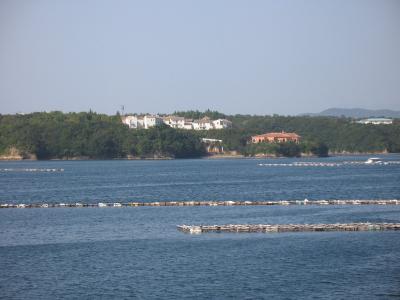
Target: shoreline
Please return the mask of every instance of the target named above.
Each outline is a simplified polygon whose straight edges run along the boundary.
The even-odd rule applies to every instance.
[[[212,160],[217,159],[274,159],[297,158],[299,159],[304,158],[327,158],[332,157],[355,156],[362,156],[385,155],[395,155],[400,153],[378,152],[367,152],[363,153],[357,152],[353,153],[347,152],[334,152],[325,157],[321,157],[314,155],[303,154],[298,157],[290,157],[271,155],[267,155],[245,156],[241,154],[221,154],[211,155],[199,157],[177,158],[169,157],[135,157],[113,158],[97,158],[81,157],[61,158],[39,159],[30,157],[28,158],[12,156],[0,156],[0,162],[6,162],[29,161],[74,161],[117,160],[138,160],[136,161],[145,160],[174,160],[197,159],[208,159]]]

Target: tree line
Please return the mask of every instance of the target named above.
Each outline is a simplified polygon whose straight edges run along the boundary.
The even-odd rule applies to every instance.
[[[82,157],[103,159],[108,158],[123,158],[130,156],[143,158],[166,157],[177,158],[200,157],[205,155],[205,148],[197,136],[190,132],[182,130],[175,130],[165,125],[145,130],[131,130],[122,123],[119,115],[111,116],[96,113],[91,112],[71,113],[54,112],[48,113],[36,113],[25,115],[0,115],[0,153],[4,153],[11,147],[17,148],[22,154],[27,153],[33,154],[39,159],[60,158],[64,159]]]
[[[208,115],[211,119],[224,118],[231,120],[234,126],[229,129],[204,131],[184,130],[174,129],[164,125],[148,129],[133,130],[122,124],[120,114],[110,116],[89,111],[79,113],[45,112],[22,115],[0,115],[0,153],[4,153],[13,146],[22,153],[33,154],[39,159],[84,157],[104,159],[109,158],[124,158],[128,156],[143,158],[150,157],[192,158],[206,155],[205,147],[201,142],[201,138],[214,138],[223,140],[224,149],[251,156],[261,153],[282,156],[297,156],[301,153],[309,153],[320,156],[326,156],[329,152],[377,152],[381,151],[400,152],[400,122],[396,119],[393,125],[369,125],[359,124],[348,118],[296,116],[281,116],[227,115],[214,111],[201,112],[197,111],[178,112],[174,114],[189,118],[198,119]],[[302,142],[298,144],[293,143],[271,144],[264,143],[258,144],[249,144],[250,136],[270,132],[281,132],[279,131],[294,132],[302,136]]]
[[[252,145],[249,142],[251,136],[270,132],[294,132],[298,134],[302,137],[302,142],[298,145],[290,145],[291,153],[296,152],[302,152],[319,153],[323,156],[328,150],[333,153],[341,153],[346,152],[351,153],[392,152],[400,152],[400,120],[394,120],[393,125],[382,125],[362,124],[356,123],[352,118],[339,117],[285,116],[276,115],[268,116],[245,115],[224,116],[233,123],[233,128],[224,130],[213,130],[198,133],[203,137],[216,138],[224,141],[225,149],[234,150],[246,155],[253,155],[256,153],[267,153],[284,154],[288,145]]]

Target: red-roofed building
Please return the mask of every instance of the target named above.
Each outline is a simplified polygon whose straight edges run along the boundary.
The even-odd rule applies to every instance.
[[[273,143],[292,142],[299,143],[301,138],[301,136],[300,136],[295,133],[287,133],[283,131],[281,132],[273,132],[260,135],[252,136],[251,139],[252,143],[263,143],[261,142]]]

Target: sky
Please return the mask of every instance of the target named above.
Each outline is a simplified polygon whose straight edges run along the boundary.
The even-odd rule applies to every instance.
[[[0,113],[27,113],[37,111],[94,111],[114,115],[124,104],[125,112],[148,113],[170,113],[177,110],[216,110],[229,114],[274,114],[293,115],[308,112],[317,112],[332,107],[379,109],[400,109],[400,1],[396,0],[292,0],[253,0],[249,1],[223,0],[171,0],[165,1],[145,0],[141,1],[127,0],[0,0]]]

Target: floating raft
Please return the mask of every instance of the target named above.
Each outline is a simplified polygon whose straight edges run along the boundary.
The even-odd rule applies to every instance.
[[[387,161],[383,162],[381,161],[376,163],[370,164],[365,163],[367,162],[357,161],[347,161],[343,162],[303,162],[281,163],[260,163],[257,165],[264,167],[331,167],[352,166],[356,166],[363,165],[367,166],[386,165],[399,165],[400,161]]]
[[[314,232],[337,231],[377,231],[396,230],[400,230],[400,223],[350,223],[342,224],[338,223],[336,224],[264,224],[252,225],[248,224],[236,225],[231,224],[227,225],[202,225],[198,226],[188,225],[181,225],[177,226],[178,230],[186,233],[197,234],[211,232],[228,232],[237,233],[242,232],[251,233],[259,232],[263,233],[286,232]]]
[[[0,168],[0,172],[43,172],[64,172],[64,169],[60,168]]]
[[[141,206],[162,207],[168,206],[172,207],[183,206],[278,206],[301,205],[315,205],[319,206],[328,205],[400,205],[400,200],[395,199],[387,200],[313,200],[311,201],[306,199],[304,200],[294,200],[272,201],[173,201],[151,202],[109,202],[87,203],[75,202],[77,203],[42,203],[26,204],[22,203],[16,204],[8,204],[6,203],[0,204],[0,208],[71,208],[94,207],[106,208],[109,207],[137,207]]]

